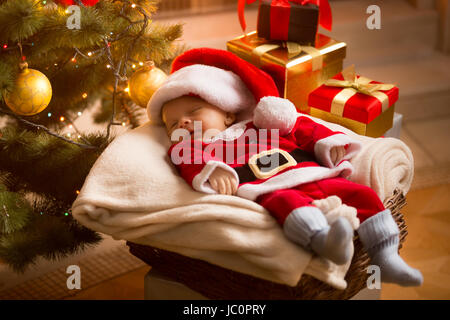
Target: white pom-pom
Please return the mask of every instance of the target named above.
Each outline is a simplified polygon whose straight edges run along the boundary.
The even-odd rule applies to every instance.
[[[278,129],[281,136],[289,133],[295,125],[297,118],[297,111],[293,103],[286,99],[271,96],[261,98],[254,111],[253,118],[254,123],[258,128],[271,129]]]

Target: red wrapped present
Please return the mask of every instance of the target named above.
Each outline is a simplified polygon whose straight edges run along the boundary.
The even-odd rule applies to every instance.
[[[319,23],[327,30],[331,30],[332,22],[331,9],[327,0],[260,0],[257,28],[258,34],[261,37],[270,40],[276,40],[296,42],[305,45],[314,45]],[[238,7],[239,19],[244,32],[246,28],[244,13],[245,3],[251,4],[257,0],[239,0]]]
[[[392,127],[395,108],[395,103],[398,99],[399,93],[399,88],[392,84],[385,84],[363,77],[356,75],[353,65],[340,73],[331,79],[327,80],[323,85],[313,91],[309,94],[308,103],[311,115],[324,120],[340,124],[350,129],[359,134],[374,137],[379,137]]]

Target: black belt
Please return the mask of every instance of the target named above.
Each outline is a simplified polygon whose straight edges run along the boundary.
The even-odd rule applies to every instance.
[[[256,164],[257,170],[263,173],[271,171],[284,165],[290,161],[280,152],[277,151],[269,155],[263,155],[257,159]],[[250,182],[257,180],[258,178],[248,163],[243,166],[239,167],[235,167],[234,169],[239,177],[239,183],[243,183]],[[314,162],[316,161],[315,157],[308,153],[300,149],[295,149],[288,153],[297,163],[306,162]],[[278,157],[279,161],[278,166],[272,167],[273,163],[272,159],[277,159],[272,157]],[[282,170],[277,170],[272,176],[277,173]]]

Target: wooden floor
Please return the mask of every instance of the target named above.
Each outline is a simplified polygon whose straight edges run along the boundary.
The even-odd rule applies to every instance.
[[[450,185],[439,186],[410,192],[407,196],[408,204],[403,211],[408,228],[408,235],[404,247],[400,252],[401,256],[412,266],[422,271],[424,278],[424,283],[421,287],[409,288],[405,288],[389,284],[385,284],[382,288],[382,299],[450,299]]]
[[[138,269],[134,271],[104,282],[94,287],[80,291],[77,295],[72,296],[66,300],[144,300],[144,277],[151,268],[146,266]]]
[[[450,299],[450,185],[443,185],[424,189],[411,191],[407,196],[408,204],[403,210],[409,233],[400,255],[412,266],[421,270],[424,276],[424,284],[420,287],[406,288],[390,284],[383,284],[381,296],[382,299]],[[91,300],[106,299],[110,300],[119,299],[144,299],[144,277],[151,267],[144,267],[105,282],[97,286],[82,291],[69,299],[84,299]]]

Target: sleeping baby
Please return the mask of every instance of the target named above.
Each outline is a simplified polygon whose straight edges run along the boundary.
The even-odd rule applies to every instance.
[[[371,188],[347,180],[353,169],[350,161],[362,147],[359,142],[340,132],[335,132],[305,116],[298,116],[295,107],[288,100],[279,98],[277,88],[269,75],[227,51],[202,48],[188,51],[174,60],[171,74],[166,81],[154,94],[148,105],[148,111],[151,122],[164,124],[172,143],[169,149],[169,156],[181,175],[195,190],[207,193],[239,196],[256,202],[268,210],[281,226],[287,238],[306,249],[339,265],[345,264],[351,259],[353,235],[353,229],[348,219],[341,217],[329,224],[324,214],[316,204],[317,200],[332,201],[339,197],[344,206],[339,207],[345,210],[346,206],[355,208],[360,222],[357,232],[371,259],[371,263],[380,266],[382,281],[395,283],[405,286],[418,286],[424,281],[420,272],[412,268],[398,255],[399,229],[390,212]]]

